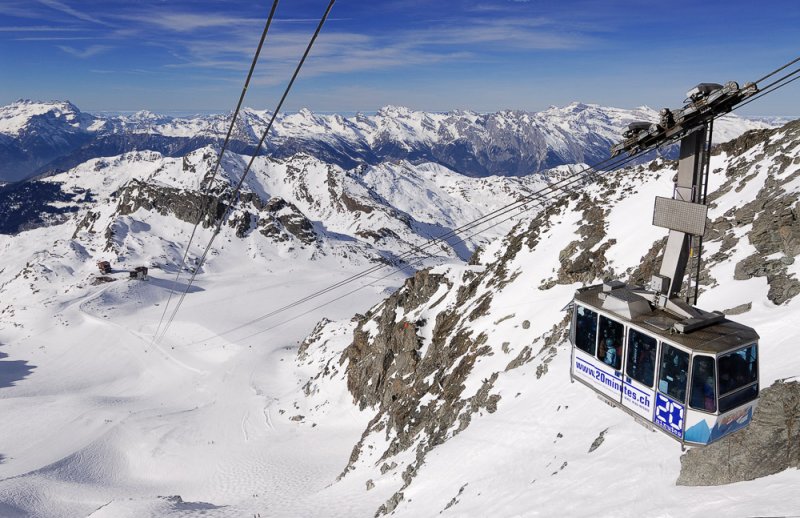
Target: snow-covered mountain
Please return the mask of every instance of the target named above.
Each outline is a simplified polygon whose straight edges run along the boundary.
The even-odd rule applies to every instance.
[[[414,163],[435,162],[467,176],[520,176],[565,164],[580,163],[597,163],[608,157],[610,146],[617,141],[628,123],[637,120],[658,120],[657,111],[646,107],[629,110],[574,103],[564,107],[552,107],[541,112],[504,111],[487,114],[470,112],[430,113],[389,106],[372,115],[359,114],[349,117],[315,114],[305,109],[296,113],[279,115],[267,143],[266,154],[283,159],[301,152],[345,168],[351,168],[363,163],[374,165],[389,161],[404,160]],[[81,113],[73,104],[60,102],[46,103],[21,100],[0,109],[0,181],[12,181],[55,170],[67,170],[91,159],[138,150],[153,150],[168,156],[182,156],[191,151],[220,141],[227,131],[229,114],[180,118],[140,112],[130,115],[98,116]],[[269,112],[244,108],[237,122],[230,148],[236,153],[251,154],[271,116]],[[733,138],[750,129],[774,127],[769,121],[749,120],[730,115],[721,119],[714,128],[719,142]]]
[[[93,116],[81,113],[75,106],[68,102],[35,103],[28,101],[18,101],[0,109],[0,164],[0,181],[15,181],[23,179],[33,174],[53,160],[71,153],[92,141],[97,127],[93,125],[96,121]]]
[[[777,130],[753,133],[718,148],[711,161],[710,225],[706,234],[701,306],[723,312],[759,330],[763,352],[760,361],[762,402],[751,427],[712,446],[692,449],[685,456],[671,438],[648,431],[628,416],[603,404],[585,386],[569,383],[568,317],[562,309],[577,288],[610,277],[645,283],[665,242],[664,230],[646,224],[654,195],[670,194],[676,163],[660,161],[606,175],[579,194],[562,198],[463,265],[449,265],[418,272],[401,290],[352,320],[321,322],[298,350],[297,366],[308,370],[303,394],[282,399],[303,427],[334,422],[352,401],[369,419],[336,483],[315,497],[331,505],[345,495],[358,494],[361,514],[492,516],[543,515],[705,516],[716,513],[721,499],[734,515],[786,514],[799,507],[800,459],[800,362],[794,353],[800,317],[800,218],[800,124],[795,122]],[[699,490],[682,486],[731,485]]]
[[[41,474],[60,472],[82,450],[98,439],[104,452],[114,451],[119,464],[98,451],[95,457],[117,473],[102,483],[114,484],[126,477],[137,454],[102,431],[124,421],[145,426],[134,433],[142,438],[157,431],[133,416],[118,397],[138,401],[145,414],[184,407],[192,397],[212,391],[217,399],[226,389],[210,389],[217,382],[233,388],[226,375],[213,382],[205,376],[241,352],[261,350],[258,344],[291,346],[306,334],[305,325],[325,314],[342,318],[354,309],[364,309],[401,283],[414,266],[464,261],[476,247],[510,230],[511,221],[483,233],[419,250],[430,238],[513,201],[548,183],[544,176],[468,178],[436,164],[390,163],[345,170],[304,154],[285,159],[259,157],[233,211],[164,343],[150,341],[172,287],[184,289],[187,272],[177,287],[172,283],[195,220],[203,220],[187,262],[192,268],[211,234],[211,226],[227,207],[204,194],[217,152],[206,147],[178,159],[147,151],[91,160],[67,172],[22,185],[58,194],[43,201],[45,225],[0,237],[0,344],[4,361],[0,361],[0,412],[14,423],[4,429],[0,449],[0,515],[36,514],[69,516],[88,514],[87,501],[74,500],[77,484],[91,491],[93,483],[68,476],[54,486],[42,483]],[[267,313],[302,295],[373,266],[386,265],[340,301],[337,309],[324,308],[305,316],[306,307],[289,314],[286,326],[264,337],[254,327],[236,328],[262,311]],[[231,154],[224,161],[220,177],[208,188],[210,195],[224,193],[240,177],[247,157]],[[138,266],[149,266],[149,281],[129,281],[127,272]],[[275,460],[275,448],[258,457],[247,451],[246,456],[268,465]],[[13,213],[25,208],[23,192],[18,200],[5,206]],[[261,379],[269,372],[254,359],[252,374]],[[102,274],[95,263],[110,260],[111,272]],[[198,308],[202,308],[204,325],[195,327]],[[263,441],[246,429],[244,433],[254,444]],[[72,417],[85,412],[93,415],[88,422]],[[155,499],[165,506],[178,505],[174,499]],[[35,499],[26,504],[13,495],[24,495]],[[186,440],[192,448],[210,443]],[[35,406],[33,421],[23,413]],[[59,394],[77,398],[68,403]],[[184,338],[197,343],[186,348]]]
[[[432,263],[468,260],[475,248],[510,229],[510,222],[489,229],[478,235],[463,235],[420,249],[432,237],[443,235],[495,209],[527,195],[549,183],[545,176],[468,178],[436,164],[413,165],[403,162],[345,170],[307,155],[297,155],[288,159],[257,158],[212,255],[232,245],[259,266],[276,272],[296,261],[329,262],[348,268],[377,264],[408,265],[415,262]],[[165,157],[155,152],[133,152],[115,157],[91,160],[69,171],[14,187],[27,187],[30,193],[17,189],[3,199],[7,209],[1,222],[16,234],[5,237],[4,269],[0,273],[0,292],[7,301],[21,297],[22,292],[43,300],[62,290],[84,289],[97,275],[95,261],[110,260],[120,272],[143,264],[173,273],[181,262],[193,223],[201,221],[200,233],[188,255],[190,266],[199,258],[216,222],[230,207],[224,200],[245,169],[247,156],[228,154],[217,177],[209,187],[218,149],[204,148],[180,158]],[[38,278],[48,279],[48,287],[27,282],[31,271]],[[14,227],[14,215],[20,215],[29,227]],[[19,244],[48,243],[37,251]],[[553,174],[574,170],[577,166],[564,166]],[[206,268],[215,268],[213,259]]]
[[[654,196],[672,193],[675,163],[663,159],[603,176],[580,192],[552,200],[546,209],[467,238],[417,253],[426,240],[526,195],[580,166],[565,166],[533,176],[470,178],[436,163],[388,162],[344,168],[309,154],[258,158],[237,205],[163,341],[152,341],[195,219],[203,222],[189,256],[190,269],[210,236],[212,223],[227,208],[202,193],[224,193],[241,173],[247,156],[232,154],[224,162],[220,178],[208,186],[216,150],[207,146],[178,158],[147,150],[91,159],[63,173],[20,185],[51,190],[34,213],[47,224],[0,238],[0,356],[0,516],[368,516],[392,512],[401,516],[630,515],[713,516],[722,502],[735,515],[787,515],[800,505],[797,494],[800,426],[800,363],[793,353],[798,338],[800,227],[800,123],[752,133],[718,147],[711,161],[710,219],[701,307],[724,310],[759,331],[762,345],[761,374],[764,402],[750,427],[724,443],[683,454],[670,438],[646,431],[626,415],[602,404],[583,385],[569,383],[564,307],[576,288],[611,275],[633,279],[646,278],[663,243],[664,231],[648,225]],[[378,264],[388,267],[302,305],[293,303]],[[129,269],[150,266],[148,281],[128,280]],[[14,212],[24,209],[32,194],[14,190]],[[101,275],[95,262],[109,259],[113,271]],[[680,484],[733,483],[711,489],[674,485]],[[416,257],[432,268],[412,274]]]

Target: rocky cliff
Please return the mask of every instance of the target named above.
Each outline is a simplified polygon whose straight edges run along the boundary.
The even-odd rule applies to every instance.
[[[678,485],[702,486],[726,484],[750,480],[774,474],[790,468],[800,468],[800,382],[779,380],[761,391],[760,400],[751,424],[745,429],[707,447],[690,449],[681,459],[681,471],[677,481]]]

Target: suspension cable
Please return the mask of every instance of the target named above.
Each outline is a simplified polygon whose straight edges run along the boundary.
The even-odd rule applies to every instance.
[[[242,105],[246,95],[253,74],[274,16],[279,0],[274,0],[249,69],[245,82],[235,109],[222,146],[219,153],[211,176],[201,194],[201,206],[176,274],[173,284],[170,286],[169,295],[151,342],[152,346],[163,322],[175,291],[174,287],[178,285],[182,271],[186,264],[189,252],[198,227],[208,206],[208,195],[217,176],[219,168],[226,150]]]
[[[192,274],[160,336],[155,337],[155,342],[163,339],[180,308],[195,279],[198,272],[204,264],[215,239],[234,207],[241,188],[251,169],[273,125],[276,118],[284,103],[324,24],[327,19],[336,0],[330,1],[289,82],[284,91],[280,100],[272,114],[271,118],[260,139],[257,147],[233,191],[228,197],[230,202],[219,221]],[[222,196],[218,199],[222,201]]]
[[[560,192],[570,192],[571,188],[579,186],[588,179],[591,184],[591,176],[598,171],[598,165],[614,161],[605,172],[610,172],[634,160],[638,159],[644,154],[657,148],[653,147],[633,156],[607,159],[594,166],[587,167],[560,180],[544,187],[512,203],[494,210],[481,217],[446,233],[397,257],[404,258],[412,255],[414,251],[422,251],[453,237],[458,239],[453,242],[447,241],[452,247],[526,212],[530,203],[539,203],[544,209],[547,195]],[[390,265],[379,264],[358,273],[297,300],[235,327],[192,343],[200,343],[229,334],[282,313],[302,304],[388,267]],[[459,237],[459,233],[471,230],[509,213],[513,213],[503,220],[475,232],[466,237]],[[386,275],[373,282],[384,279],[407,268],[409,264],[419,264],[423,259],[415,259],[413,262],[396,266]],[[316,309],[342,298],[337,297],[314,309]],[[364,288],[366,284],[344,295],[346,296]],[[661,145],[667,145],[673,142],[666,142]]]
[[[517,213],[513,214],[498,222],[450,244],[458,244],[499,225],[527,211],[525,205],[535,197],[542,198],[546,195],[561,192],[571,192],[567,188],[598,171],[610,172],[619,168],[651,151],[673,144],[681,137],[677,135],[670,139],[631,156],[622,158],[605,170],[599,168],[614,159],[609,158],[549,185],[517,201],[495,210],[471,222],[466,223],[457,229],[452,230],[414,249],[420,251],[451,237],[464,230],[468,230],[521,208]],[[272,317],[369,275],[386,267],[388,265],[377,265],[368,269],[263,315],[235,327],[193,343],[202,343],[215,338],[229,334]],[[289,319],[239,339],[244,340],[283,325],[348,296],[366,287],[371,283],[367,283]],[[417,259],[409,263],[396,267],[386,275],[372,282],[378,282],[406,269],[412,265],[421,264],[422,259]],[[791,80],[759,95],[765,95],[799,78],[799,76]],[[767,89],[797,72],[793,72],[770,84]],[[731,109],[729,113],[751,102],[750,99]],[[712,121],[724,116],[726,112],[713,116]],[[410,255],[414,251],[401,254],[400,258]]]
[[[732,111],[747,105],[748,104],[793,82],[798,79],[800,79],[800,75],[790,80],[784,81],[788,78],[800,72],[800,68],[799,68],[764,87],[764,89],[757,94],[746,101],[736,106]]]
[[[800,57],[797,57],[784,65],[776,69],[764,76],[752,82],[757,84],[774,75],[779,72],[800,61]]]
[[[595,172],[609,172],[651,151],[675,143],[681,136],[676,135],[671,138],[656,145],[651,146],[634,155],[623,158],[612,164],[604,171],[600,168],[612,161],[614,157],[609,158],[566,177],[503,207],[494,210],[478,218],[444,234],[410,251],[400,255],[400,259],[440,243],[466,230],[470,230],[485,223],[519,209],[517,213],[509,216],[502,221],[478,231],[467,237],[459,238],[454,244],[458,244],[527,211],[526,204],[537,198],[563,190],[575,183],[588,177],[591,183]],[[236,327],[194,343],[200,343],[238,330],[279,314],[387,267],[383,264],[374,266],[300,299]],[[297,316],[257,333],[265,332],[300,317],[358,291],[367,285],[363,285]],[[763,96],[799,78],[793,79],[782,84],[777,84],[800,71],[799,69],[769,84],[765,88],[775,87],[760,94],[756,98]],[[419,264],[423,259],[418,259],[413,262],[395,268],[387,275],[377,280],[381,280],[407,268],[412,264]],[[790,63],[760,79],[769,77],[791,65]],[[751,102],[752,98],[732,108],[731,112]],[[716,114],[712,120],[723,116],[726,114]],[[255,335],[249,335],[241,339],[246,339]]]
[[[315,311],[349,296],[365,288],[371,284],[385,279],[404,269],[414,266],[420,265],[424,262],[424,258],[419,258],[403,266],[396,268],[387,274],[369,283],[357,287],[349,291],[290,318],[281,321],[267,328],[252,333],[238,339],[237,341],[243,341],[282,326]],[[490,229],[498,226],[527,212],[528,208],[524,205],[508,211],[507,212],[519,211],[509,215],[503,219],[482,229],[478,230],[467,236],[461,237],[454,244],[460,244]],[[612,169],[604,171],[606,173],[610,172],[617,168],[639,157],[638,153],[637,155],[627,157],[619,164]],[[547,208],[546,202],[554,200],[543,198],[535,202],[540,204],[543,210]],[[575,192],[566,186],[562,186],[552,192]],[[576,178],[573,183],[577,183],[582,178]],[[654,150],[649,148],[645,153]],[[226,334],[225,332],[212,338]],[[206,340],[202,340],[194,343],[200,343]],[[245,326],[239,326],[240,329]],[[578,189],[581,185],[577,185]]]

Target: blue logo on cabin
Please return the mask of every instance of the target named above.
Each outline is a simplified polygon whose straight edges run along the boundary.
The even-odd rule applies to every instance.
[[[656,404],[654,422],[667,431],[679,438],[683,438],[683,432],[685,409],[684,405],[674,401],[660,393],[656,393]]]
[[[606,372],[591,363],[576,357],[575,360],[575,367],[576,373],[581,374],[585,377],[589,378],[596,385],[607,387],[614,391],[621,391],[622,385],[622,379]]]

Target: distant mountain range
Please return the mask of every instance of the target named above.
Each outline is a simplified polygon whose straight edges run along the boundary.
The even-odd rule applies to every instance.
[[[437,163],[464,175],[478,177],[493,175],[520,176],[565,164],[599,162],[608,157],[609,147],[618,140],[627,124],[635,120],[657,120],[657,111],[647,107],[629,110],[574,103],[564,107],[552,107],[540,112],[506,111],[484,114],[467,111],[440,113],[420,112],[401,107],[387,106],[372,115],[358,114],[350,117],[315,114],[308,110],[279,116],[267,141],[265,153],[276,158],[287,158],[301,151],[325,162],[346,168],[402,160],[415,164],[427,162]],[[133,151],[150,150],[172,157],[178,157],[210,144],[219,144],[227,131],[230,114],[175,117],[144,112],[127,115],[94,115],[82,112],[72,103],[64,101],[43,102],[20,100],[0,108],[0,182],[14,182],[38,175],[67,170],[94,158],[114,156]],[[244,108],[237,122],[230,149],[236,153],[251,154],[271,116],[269,112]],[[747,130],[774,127],[773,121],[727,116],[715,125],[716,140],[721,142],[735,137]]]

